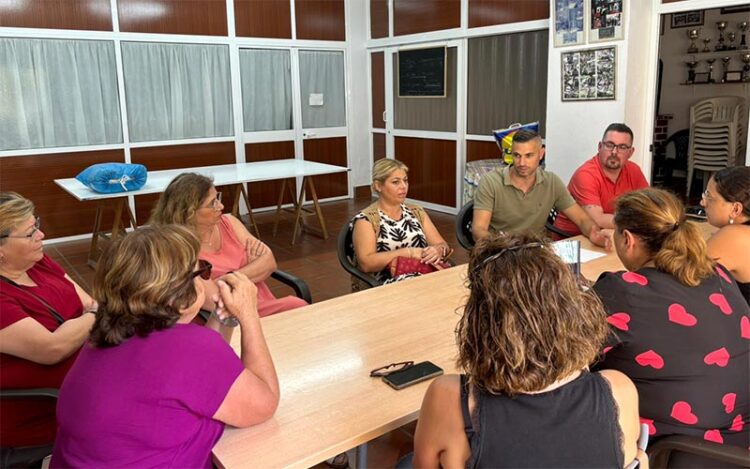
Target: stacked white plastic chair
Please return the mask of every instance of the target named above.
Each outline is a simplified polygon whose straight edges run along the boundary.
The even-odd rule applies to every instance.
[[[704,99],[691,106],[690,111],[690,137],[688,151],[688,168],[687,195],[689,196],[695,169],[712,173],[729,166],[734,166],[743,153],[743,121],[745,102],[743,98],[735,96]],[[704,177],[704,186],[709,178]]]

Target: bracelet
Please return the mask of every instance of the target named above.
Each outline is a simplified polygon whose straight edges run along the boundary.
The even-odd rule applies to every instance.
[[[413,256],[412,252],[412,248],[410,247],[408,248],[409,258],[412,258]]]

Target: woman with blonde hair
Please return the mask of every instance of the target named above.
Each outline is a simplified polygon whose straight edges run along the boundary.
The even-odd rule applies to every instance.
[[[268,246],[250,234],[242,222],[230,214],[223,213],[224,206],[221,201],[221,193],[216,190],[211,179],[205,176],[193,173],[183,173],[172,180],[161,196],[151,216],[150,224],[176,224],[188,227],[197,235],[201,243],[199,256],[213,265],[211,277],[205,284],[208,299],[203,308],[213,312],[215,306],[210,298],[219,291],[216,284],[217,278],[229,272],[237,271],[243,273],[255,283],[258,289],[258,305],[259,315],[263,317],[307,305],[305,301],[292,295],[276,299],[265,282],[277,268],[276,260]]]
[[[635,382],[640,396],[640,415],[653,437],[677,434],[693,436],[714,442],[738,445],[747,448],[750,443],[748,430],[750,421],[750,309],[727,269],[710,258],[700,232],[693,222],[687,221],[682,203],[667,191],[651,188],[631,192],[620,197],[616,203],[614,243],[618,256],[628,271],[603,274],[594,287],[607,309],[612,332],[601,367],[620,370]]]
[[[433,264],[443,261],[452,251],[423,208],[419,206],[405,202],[409,190],[408,168],[404,163],[393,159],[379,159],[373,166],[372,191],[378,195],[378,200],[360,212],[353,220],[352,237],[356,261],[361,271],[373,273],[380,282],[393,281],[388,267],[392,261],[398,257],[405,257],[417,259],[424,263]]]
[[[86,338],[94,321],[94,314],[84,314],[96,310],[96,304],[90,296],[67,275],[62,268],[44,252],[40,218],[34,215],[34,203],[14,192],[1,192],[0,197],[0,384],[3,390],[21,388],[58,388]],[[56,430],[54,399],[3,399],[0,404],[0,467],[35,465],[50,453]]]
[[[708,183],[707,188],[703,195],[701,204],[705,209],[709,224],[720,228],[708,241],[708,254],[723,265],[733,274],[746,301],[750,304],[750,167],[734,167],[723,169],[714,174]]]
[[[211,467],[211,449],[221,436],[226,424],[241,428],[262,422],[273,416],[279,399],[279,386],[274,366],[262,331],[257,309],[255,285],[240,271],[223,276],[217,281],[219,292],[213,299],[220,305],[219,316],[236,316],[240,327],[240,358],[215,331],[191,323],[204,301],[205,292],[200,278],[210,277],[211,265],[198,259],[200,242],[189,229],[174,225],[157,225],[139,229],[113,242],[98,263],[94,284],[94,296],[99,300],[99,308],[89,344],[84,347],[61,388],[57,410],[59,429],[50,467]]]
[[[646,462],[636,443],[639,434],[638,397],[633,383],[620,372],[607,370],[591,374],[587,368],[596,359],[607,332],[604,310],[596,296],[581,289],[571,270],[540,237],[530,234],[499,234],[479,241],[472,252],[468,268],[469,297],[456,331],[459,353],[457,365],[465,374],[440,376],[429,387],[423,401],[415,437],[414,467],[623,467],[637,457]]]

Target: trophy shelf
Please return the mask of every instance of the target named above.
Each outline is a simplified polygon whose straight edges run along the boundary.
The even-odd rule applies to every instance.
[[[719,58],[727,56],[731,56],[734,57],[735,55],[740,56],[750,52],[750,49],[738,49],[734,50],[714,51],[707,52],[687,53],[683,54],[683,58],[688,59],[694,56],[696,59],[715,58]]]
[[[750,82],[740,81],[732,81],[730,82],[715,82],[709,83],[711,82],[691,83],[687,83],[683,82],[679,84],[682,86],[707,85],[734,85],[739,84],[750,85]]]

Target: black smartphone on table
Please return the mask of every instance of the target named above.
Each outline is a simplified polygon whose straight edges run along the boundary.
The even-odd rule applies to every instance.
[[[395,389],[398,390],[443,374],[443,370],[432,362],[426,361],[414,365],[406,369],[392,373],[382,378],[386,383]]]

